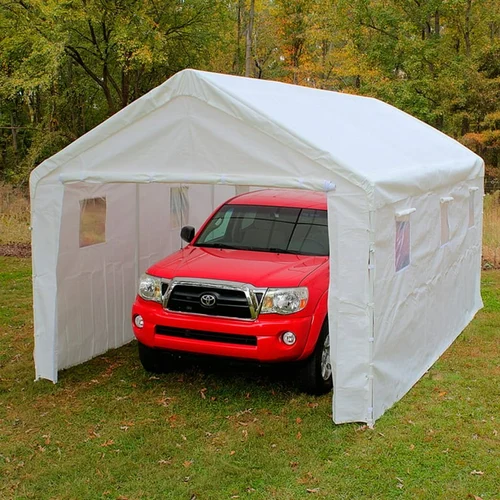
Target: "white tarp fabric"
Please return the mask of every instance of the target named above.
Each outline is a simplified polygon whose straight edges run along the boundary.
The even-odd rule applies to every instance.
[[[180,247],[179,225],[189,223],[198,227],[215,206],[248,187],[277,187],[319,190],[328,192],[330,263],[329,315],[334,382],[333,413],[335,423],[361,421],[371,424],[412,386],[453,341],[482,306],[479,288],[484,164],[480,158],[454,140],[393,107],[373,99],[273,82],[184,70],[38,166],[31,174],[36,377],[57,381],[58,371],[89,359],[132,339],[129,315],[137,278],[150,264]],[[101,199],[105,211],[100,244],[81,244],[81,207],[90,199]]]

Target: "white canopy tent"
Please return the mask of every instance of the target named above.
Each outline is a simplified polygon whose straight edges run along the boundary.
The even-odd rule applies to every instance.
[[[482,205],[484,163],[479,157],[449,137],[389,105],[373,99],[273,82],[185,70],[116,114],[33,170],[31,177],[36,377],[57,381],[59,371],[131,341],[130,308],[135,295],[137,278],[149,265],[180,247],[179,226],[188,223],[197,227],[219,203],[247,187],[298,188],[327,191],[330,257],[329,315],[334,386],[333,417],[336,423],[359,421],[371,425],[418,380],[455,339],[482,306],[480,288]],[[82,244],[82,218],[89,201],[100,201],[101,237]]]

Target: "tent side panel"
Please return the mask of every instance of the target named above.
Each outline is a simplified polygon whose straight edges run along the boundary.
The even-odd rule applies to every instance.
[[[339,191],[330,193],[328,197],[328,216],[330,247],[329,321],[331,340],[331,355],[334,385],[333,408],[333,419],[335,423],[371,421],[371,399],[369,377],[369,366],[371,327],[369,274],[368,270],[369,246],[369,216],[368,201],[365,194],[360,190],[355,194],[346,194]]]
[[[376,270],[375,293],[375,339],[373,357],[374,383],[374,418],[379,417],[411,388],[458,336],[482,306],[480,291],[482,209],[482,177],[453,187],[413,198],[380,209],[376,215],[376,236],[375,259]],[[401,228],[398,223],[398,215],[409,222],[409,263],[395,254],[401,251],[401,245],[397,250],[398,232]],[[469,205],[472,196],[474,220],[469,222]],[[402,269],[396,271],[396,264]]]
[[[36,375],[36,379],[44,378],[57,383],[56,321],[56,271],[59,237],[60,220],[63,200],[63,187],[59,182],[53,185],[47,184],[39,184],[34,191],[32,200],[31,217],[32,232],[33,294],[35,334],[34,344],[34,355]]]
[[[134,184],[111,184],[107,185],[76,183],[65,185],[57,274],[57,342],[59,355],[57,366],[59,370],[85,361],[105,352],[109,349],[119,347],[133,338],[130,320],[130,308],[135,295],[136,283],[136,192]]]

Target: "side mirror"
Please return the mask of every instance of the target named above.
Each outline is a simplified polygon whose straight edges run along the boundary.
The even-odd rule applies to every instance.
[[[180,235],[182,240],[183,240],[188,243],[189,243],[194,239],[195,233],[195,228],[191,226],[185,226],[183,227],[182,227]]]

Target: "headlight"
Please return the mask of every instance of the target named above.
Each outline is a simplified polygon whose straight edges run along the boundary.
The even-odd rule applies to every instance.
[[[292,288],[268,289],[264,297],[260,313],[291,314],[300,311],[306,307],[308,299],[308,289],[305,287],[300,287],[296,288]]]
[[[161,279],[144,273],[141,277],[138,292],[139,296],[146,300],[149,300],[158,302],[162,302],[162,281]]]

